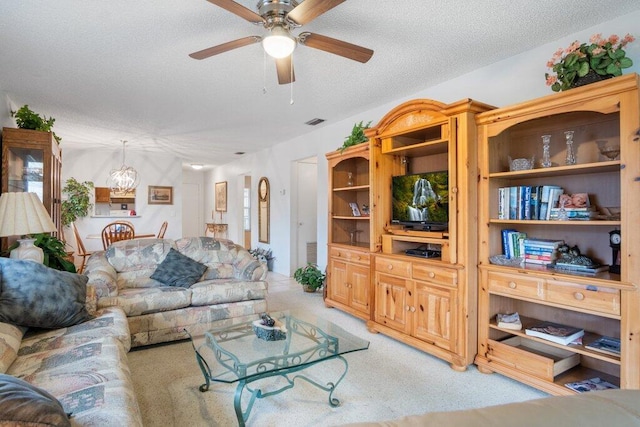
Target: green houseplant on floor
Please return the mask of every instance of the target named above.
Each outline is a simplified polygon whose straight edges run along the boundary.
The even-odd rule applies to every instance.
[[[90,197],[93,191],[94,185],[91,181],[86,181],[81,183],[72,177],[67,180],[62,190],[63,193],[67,195],[67,199],[62,201],[61,208],[61,219],[62,225],[66,227],[80,218],[86,217],[93,205],[92,205]]]
[[[313,263],[308,263],[307,266],[298,268],[294,273],[294,279],[303,286],[303,290],[306,292],[314,292],[323,286],[326,275]]]

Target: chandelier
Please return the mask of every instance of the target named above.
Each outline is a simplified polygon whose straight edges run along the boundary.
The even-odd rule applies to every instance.
[[[127,141],[123,140],[122,159],[122,166],[118,169],[111,170],[108,181],[109,183],[109,187],[112,191],[125,194],[133,191],[138,186],[139,182],[138,172],[132,167],[125,165],[125,145]]]

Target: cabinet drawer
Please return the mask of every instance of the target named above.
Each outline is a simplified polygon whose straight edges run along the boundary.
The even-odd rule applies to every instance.
[[[617,315],[620,315],[620,291],[616,289],[579,284],[569,282],[547,281],[547,300],[553,302],[581,309],[588,310]]]
[[[411,278],[411,262],[389,258],[381,257],[377,256],[375,260],[375,267],[376,271],[390,274],[401,277]]]
[[[335,248],[331,248],[330,253],[330,257],[335,258],[341,259],[345,261],[362,264],[369,265],[370,263],[370,255],[371,254],[357,251],[351,251],[343,249]]]
[[[514,275],[503,273],[494,272],[490,271],[488,274],[488,285],[489,291],[498,293],[537,299],[544,299],[544,280],[531,277],[526,277],[522,275]]]
[[[555,376],[579,364],[580,362],[580,355],[569,351],[549,346],[517,336],[499,342],[492,340],[488,340],[488,357],[491,361],[508,366],[546,380],[553,381]]]
[[[457,287],[457,270],[447,269],[437,267],[430,265],[428,265],[413,263],[413,278],[419,280],[451,287]]]

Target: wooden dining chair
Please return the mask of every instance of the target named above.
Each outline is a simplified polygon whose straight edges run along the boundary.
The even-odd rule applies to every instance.
[[[78,274],[82,274],[86,265],[87,258],[91,256],[94,252],[87,252],[84,245],[77,228],[73,222],[71,224],[76,242],[77,254],[78,256],[82,257],[82,262],[80,267],[77,272]]]
[[[157,235],[157,238],[161,239],[164,238],[165,233],[168,226],[168,222],[166,221],[164,221],[161,226],[159,231]]]
[[[103,246],[105,250],[114,242],[122,240],[129,240],[134,239],[135,235],[135,231],[131,223],[127,221],[117,221],[109,224],[103,228],[102,233],[102,238]]]

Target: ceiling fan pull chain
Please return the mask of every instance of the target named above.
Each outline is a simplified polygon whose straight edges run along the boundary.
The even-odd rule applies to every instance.
[[[289,57],[290,61],[290,105],[294,105],[293,92],[294,81],[293,74],[293,66],[292,62],[293,62],[292,56],[293,58],[293,53],[291,53]]]
[[[266,61],[266,53],[263,49],[263,90],[262,88],[263,94],[266,94],[267,93],[266,82],[266,66],[267,68]]]

